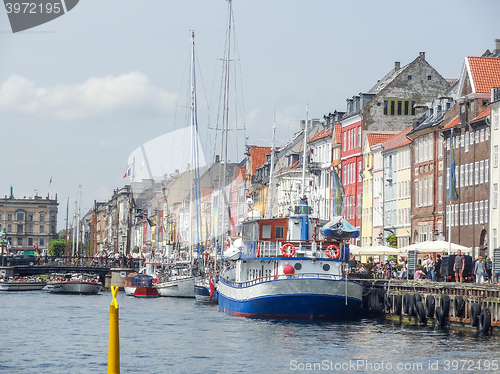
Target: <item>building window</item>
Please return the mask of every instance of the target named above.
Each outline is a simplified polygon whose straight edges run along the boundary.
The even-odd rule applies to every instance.
[[[39,231],[40,233],[44,233],[45,231],[44,225],[40,225],[40,230]]]
[[[480,224],[484,223],[484,218],[483,220],[484,214],[484,201],[480,201],[479,204],[479,222]]]
[[[39,241],[40,246],[43,246],[45,242],[44,238],[40,238]]]
[[[488,183],[489,181],[489,159],[486,159],[484,160],[485,164],[485,183]]]
[[[484,142],[485,138],[485,131],[486,130],[482,129],[480,131],[480,142]]]
[[[474,171],[473,167],[473,163],[470,163],[469,166],[469,185],[472,186],[473,184],[473,175]]]
[[[493,208],[496,209],[497,209],[498,203],[498,185],[499,184],[495,183],[493,185]]]
[[[464,173],[463,171],[464,177],[464,186],[467,187],[468,185],[468,179],[469,175],[468,168],[468,164],[465,164],[464,167]]]
[[[459,206],[460,205],[456,204],[454,206],[454,225],[457,226],[458,226],[459,222]]]
[[[28,213],[28,219],[29,221],[33,221],[34,217],[33,213]]]
[[[468,225],[469,223],[469,216],[468,203],[464,203],[464,225]]]
[[[498,248],[497,243],[498,245],[497,229],[495,228],[493,228],[493,249]]]
[[[384,115],[387,115],[388,113],[388,101],[386,100],[384,100],[384,105],[383,112],[384,110]]]
[[[460,165],[460,169],[459,184],[460,187],[464,187],[464,165]]]
[[[43,221],[41,222],[45,221],[45,213],[40,213],[40,221]]]
[[[404,101],[404,115],[408,115],[409,113],[409,103],[408,101]]]
[[[17,220],[19,221],[23,221],[24,219],[24,213],[20,212],[18,212],[17,215]]]
[[[28,238],[28,246],[33,246],[33,238]]]
[[[398,115],[402,115],[402,101],[398,101],[397,104],[397,113]]]
[[[412,101],[411,103],[412,111],[411,113],[413,117],[415,114],[415,101]]]
[[[391,101],[391,107],[390,111],[391,110],[390,114],[393,115],[395,114],[395,101]]]
[[[468,152],[469,150],[469,139],[470,141],[469,133],[470,132],[466,131],[465,136],[465,152]]]
[[[17,240],[17,244],[18,246],[22,246],[23,244],[23,239],[22,237],[18,237]]]
[[[460,212],[459,210],[460,218],[459,216],[460,225],[463,226],[464,224],[464,207],[462,202],[460,205]]]
[[[426,77],[428,78],[426,79],[431,80],[432,78],[432,76],[430,75]]]
[[[496,168],[498,167],[498,145],[495,145],[494,148],[494,159],[493,157],[494,162],[493,167]]]
[[[474,201],[474,223],[477,224],[479,223],[479,204],[477,200],[475,203]]]
[[[485,200],[484,209],[484,222],[487,223],[488,223],[489,213],[489,207],[488,203],[489,205],[489,200],[487,199]]]
[[[475,165],[475,183],[476,185],[479,184],[479,162],[475,162],[474,167]]]
[[[18,224],[17,227],[17,233],[23,233],[23,226],[22,224]]]
[[[484,183],[484,160],[481,160],[480,163],[480,183]]]
[[[442,175],[441,175],[439,176],[438,177],[438,204],[442,204],[443,193],[442,188],[443,181],[442,179]]]
[[[33,233],[33,226],[31,223],[28,227],[28,231],[29,233]]]
[[[10,232],[8,233],[12,232],[12,224],[8,224],[7,227],[7,232]]]
[[[13,215],[13,214],[9,212],[8,214],[7,212],[7,219],[8,221],[12,221]]]
[[[412,80],[412,75],[408,75],[408,80]]]

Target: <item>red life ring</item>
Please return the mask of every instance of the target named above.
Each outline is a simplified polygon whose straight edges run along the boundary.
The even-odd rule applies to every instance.
[[[260,243],[258,243],[257,246],[257,257],[259,257],[260,251]]]
[[[295,250],[294,246],[290,243],[286,243],[282,245],[281,251],[282,255],[286,257],[291,257],[295,254]],[[289,253],[288,251],[289,247],[291,249]]]
[[[338,247],[334,245],[329,245],[326,250],[326,254],[329,258],[334,259],[338,259],[340,256],[340,251],[339,247]],[[337,251],[334,253],[332,253],[331,249],[335,249]]]

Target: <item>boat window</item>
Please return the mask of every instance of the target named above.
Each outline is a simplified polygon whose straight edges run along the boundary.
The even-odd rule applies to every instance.
[[[258,222],[246,222],[242,224],[242,237],[243,241],[254,241],[258,240]]]
[[[278,239],[284,239],[284,226],[276,226],[275,229],[275,238]]]
[[[271,225],[263,225],[262,228],[262,239],[271,239]]]

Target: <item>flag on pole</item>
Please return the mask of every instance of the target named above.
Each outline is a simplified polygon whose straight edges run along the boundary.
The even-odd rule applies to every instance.
[[[123,178],[127,178],[126,177],[131,175],[131,171],[132,167],[130,166],[129,166],[126,172],[123,177]]]
[[[344,208],[344,197],[345,195],[343,186],[339,176],[334,168],[332,172],[332,216],[341,216]]]
[[[454,153],[453,130],[451,131],[450,140],[450,162],[449,183],[449,187],[448,196],[449,200],[458,200],[459,197],[458,194],[456,186],[456,173],[455,175],[456,165]]]

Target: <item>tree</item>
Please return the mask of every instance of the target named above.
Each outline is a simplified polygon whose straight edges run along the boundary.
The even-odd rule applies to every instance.
[[[62,239],[65,240],[66,238],[66,230],[60,230],[58,233],[58,239]]]
[[[393,232],[386,237],[386,241],[389,243],[390,247],[395,248],[397,248],[397,237]]]
[[[65,247],[65,240],[63,239],[57,239],[49,242],[49,256],[53,256],[58,257],[64,255]]]

